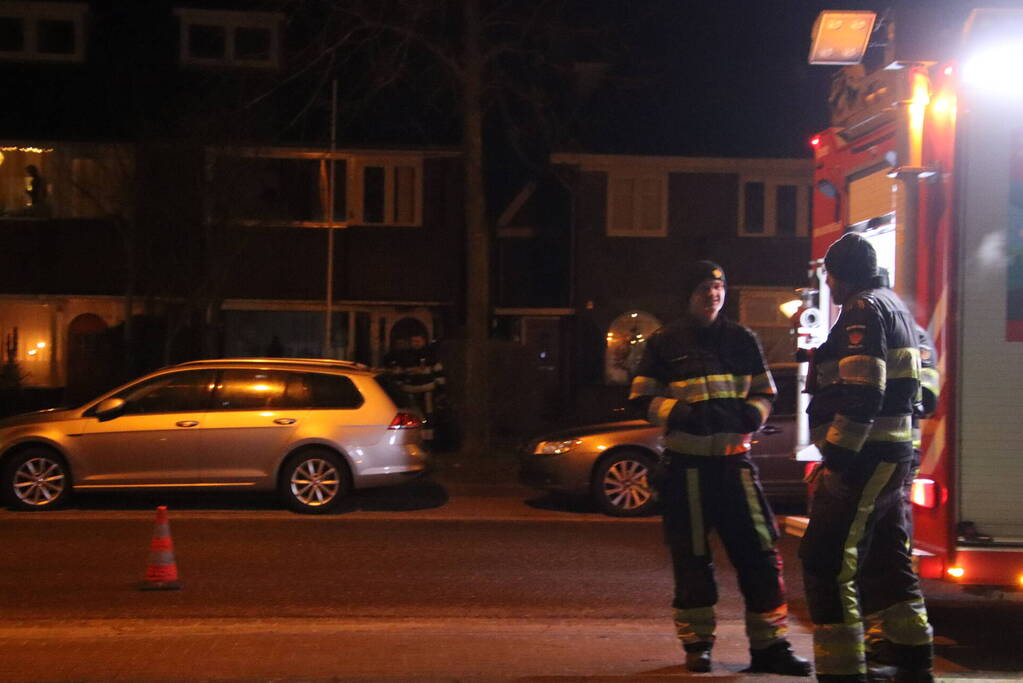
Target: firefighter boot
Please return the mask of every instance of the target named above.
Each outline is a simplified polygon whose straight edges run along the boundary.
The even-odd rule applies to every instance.
[[[712,644],[708,642],[696,642],[683,645],[686,655],[685,666],[688,671],[696,673],[706,673],[711,671],[711,652]]]
[[[879,638],[868,641],[866,651],[867,676],[870,683],[894,683],[897,671],[894,646],[889,640]]]
[[[751,665],[741,672],[746,673],[771,673],[780,675],[801,676],[810,676],[812,669],[810,662],[798,656],[793,652],[789,643],[784,639],[766,648],[758,649],[750,649],[751,659]]]
[[[894,679],[895,683],[933,683],[934,679],[933,672],[933,648],[932,644],[913,646],[893,644],[892,651],[897,669]]]

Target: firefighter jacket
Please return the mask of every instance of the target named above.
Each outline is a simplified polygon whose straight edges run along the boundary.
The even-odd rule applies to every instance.
[[[411,393],[419,394],[436,390],[442,387],[445,383],[444,368],[431,347],[426,347],[419,349],[405,349],[388,355],[384,362],[388,371],[395,375],[404,391]]]
[[[710,326],[702,327],[693,318],[686,317],[659,329],[648,340],[631,386],[629,401],[651,423],[665,428],[665,447],[679,453],[701,456],[719,456],[745,453],[749,450],[752,433],[761,427],[768,417],[776,392],[773,380],[765,365],[759,342],[750,330],[719,316]]]
[[[854,295],[843,305],[842,312],[825,342],[814,354],[816,389],[808,410],[812,440],[822,454],[824,463],[829,469],[840,471],[849,467],[861,451],[867,450],[881,460],[896,462],[912,457],[912,420],[920,386],[921,366],[915,321],[897,295],[887,287],[866,289]]]

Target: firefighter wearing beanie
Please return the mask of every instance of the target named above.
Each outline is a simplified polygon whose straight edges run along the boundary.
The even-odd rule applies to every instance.
[[[718,597],[707,534],[716,528],[736,569],[746,608],[746,627],[752,662],[746,671],[809,676],[810,663],[794,655],[787,639],[787,605],[781,575],[782,561],[774,545],[779,533],[749,455],[751,436],[767,420],[776,391],[755,335],[748,329],[721,316],[727,284],[720,265],[700,260],[683,273],[681,291],[686,310],[682,317],[650,335],[630,391],[630,403],[648,421],[664,428],[665,464],[658,486],[662,506],[664,531],[674,567],[675,591],[673,603],[675,627],[685,653],[687,669],[694,672],[709,672],[715,635],[715,605]]]
[[[805,589],[814,629],[814,651],[817,676],[820,681],[867,681],[867,660],[896,668],[895,681],[932,681],[932,635],[918,581],[912,567],[910,531],[902,487],[913,463],[912,418],[920,386],[921,364],[914,320],[901,300],[879,277],[874,248],[858,234],[848,233],[830,247],[825,258],[828,286],[842,311],[824,344],[814,352],[816,389],[808,410],[812,438],[823,456],[822,465],[817,468],[809,524],[800,546]],[[873,652],[864,651],[867,635]]]

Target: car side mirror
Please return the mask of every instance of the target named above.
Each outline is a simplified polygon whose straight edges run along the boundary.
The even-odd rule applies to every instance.
[[[95,409],[94,415],[102,421],[112,419],[118,416],[123,410],[126,404],[125,400],[120,398],[109,398],[102,401]]]

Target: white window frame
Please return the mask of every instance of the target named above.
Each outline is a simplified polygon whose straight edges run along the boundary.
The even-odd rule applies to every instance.
[[[606,170],[607,183],[606,200],[606,234],[610,237],[667,237],[667,219],[668,191],[667,172],[662,170],[646,170],[638,168],[623,168]],[[641,230],[635,228],[642,220],[641,206],[642,202],[634,184],[632,203],[633,207],[631,227],[625,228],[615,223],[616,211],[615,199],[622,184],[627,182],[638,183],[652,183],[659,194],[659,206],[656,207],[658,224],[655,229]]]
[[[85,22],[89,7],[84,3],[62,2],[5,2],[0,5],[0,17],[21,19],[24,23],[24,45],[22,50],[14,51],[0,51],[0,60],[28,61],[83,62],[85,57]],[[72,22],[74,29],[75,50],[71,53],[58,53],[40,52],[38,48],[38,23],[44,20],[55,20]]]
[[[782,186],[794,186],[796,190],[796,222],[794,234],[784,236],[803,237],[809,235],[809,199],[811,187],[799,178],[779,177],[760,175],[745,175],[740,175],[738,193],[739,202],[738,221],[738,236],[759,238],[776,236],[777,212],[777,189]],[[762,183],[764,187],[764,232],[748,232],[746,224],[746,187],[747,183]]]
[[[347,167],[349,173],[347,194],[348,204],[348,224],[382,226],[422,227],[423,222],[423,157],[405,156],[358,156],[350,159]],[[371,167],[380,167],[384,169],[384,215],[382,221],[370,222],[365,221],[365,199],[364,170]],[[396,168],[411,167],[415,175],[413,186],[413,216],[411,221],[399,221],[396,213],[394,200]]]
[[[191,8],[176,8],[173,13],[179,17],[179,59],[181,64],[186,65],[209,67],[233,67],[278,69],[280,65],[281,24],[284,18],[281,13],[199,9]],[[190,30],[194,26],[211,26],[225,28],[225,52],[223,58],[199,58],[191,55]],[[262,29],[270,31],[270,58],[265,60],[239,58],[235,53],[235,33],[240,28]]]

